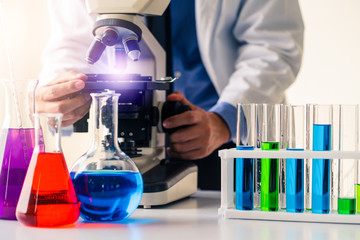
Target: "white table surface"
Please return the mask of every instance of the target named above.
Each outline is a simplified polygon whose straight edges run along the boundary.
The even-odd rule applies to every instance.
[[[16,221],[12,221],[0,220],[0,240],[40,240],[44,239],[55,240],[68,240],[72,239],[81,240],[88,240],[99,239],[110,240],[114,239],[139,240],[151,239],[158,240],[175,240],[180,239],[184,240],[195,239],[200,240],[223,239],[270,239],[284,239],[309,240],[338,239],[345,240],[360,239],[360,225],[330,224],[293,222],[267,221],[243,220],[222,219],[218,214],[218,210],[220,203],[220,192],[214,192],[200,191],[191,197],[166,206],[149,209],[138,208],[131,217],[125,221],[114,223],[84,223],[81,219],[71,227],[61,228],[41,228],[27,227]]]

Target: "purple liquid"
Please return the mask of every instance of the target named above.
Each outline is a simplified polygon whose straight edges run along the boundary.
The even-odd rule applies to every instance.
[[[33,151],[35,143],[34,132],[35,132],[33,128],[25,129],[22,128],[18,129],[8,129],[6,141],[4,149],[0,149],[0,153],[4,152],[0,174],[0,218],[16,220],[15,212],[17,204],[24,180]],[[4,141],[4,139],[0,139],[0,141]]]

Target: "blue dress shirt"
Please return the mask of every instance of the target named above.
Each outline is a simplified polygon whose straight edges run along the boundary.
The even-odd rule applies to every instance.
[[[195,17],[195,0],[172,0],[170,4],[171,40],[172,38],[172,69],[175,76],[180,78],[174,83],[174,89],[182,92],[189,101],[209,112],[214,112],[223,118],[231,132],[231,139],[235,139],[236,133],[236,108],[231,104],[224,102],[217,103],[219,97],[212,83],[202,62],[199,50],[197,39]]]

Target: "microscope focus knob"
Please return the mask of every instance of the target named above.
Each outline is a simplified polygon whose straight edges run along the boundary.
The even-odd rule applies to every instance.
[[[153,106],[151,110],[151,114],[150,121],[151,126],[157,126],[159,122],[160,115],[159,110],[158,108]]]
[[[183,113],[184,112],[189,111],[192,109],[187,105],[183,105],[178,101],[166,101],[163,105],[161,113],[161,123],[163,123],[165,119],[166,119],[172,116]],[[163,128],[163,131],[170,134],[182,127],[177,127],[179,128],[173,128],[169,129]]]

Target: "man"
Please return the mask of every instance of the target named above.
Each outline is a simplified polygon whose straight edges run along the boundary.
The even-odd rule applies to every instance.
[[[220,189],[220,166],[216,150],[223,145],[235,139],[236,103],[278,103],[286,101],[284,93],[294,80],[299,70],[302,56],[303,24],[297,0],[173,0],[170,4],[172,68],[173,73],[181,77],[175,84],[175,90],[179,90],[168,96],[169,101],[177,101],[190,106],[192,110],[169,118],[164,123],[164,127],[171,128],[186,126],[170,135],[168,151],[171,157],[197,161],[199,168],[199,187],[206,189]],[[44,54],[44,67],[40,77],[42,85],[36,91],[37,112],[57,111],[64,114],[63,126],[71,125],[85,115],[89,108],[90,97],[86,94],[78,94],[88,78],[82,73],[101,73],[108,68],[105,59],[90,67],[82,58],[92,40],[92,27],[95,19],[86,12],[84,0],[49,0],[50,19],[54,30]]]

